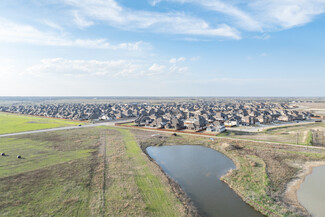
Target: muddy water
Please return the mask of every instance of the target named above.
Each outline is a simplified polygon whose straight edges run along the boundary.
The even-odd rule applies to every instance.
[[[305,179],[305,181],[301,184],[300,188],[297,192],[297,196],[298,200],[313,216],[318,217],[324,217],[325,215],[325,166],[321,166],[313,168],[312,174],[308,175]]]
[[[202,216],[237,217],[259,217],[263,216],[241,200],[241,198],[224,183],[220,181],[220,177],[226,174],[229,169],[235,168],[234,163],[224,155],[212,149],[200,146],[182,145],[184,146],[174,146],[148,147],[147,150],[148,154],[161,166],[166,173],[176,181],[192,200]]]

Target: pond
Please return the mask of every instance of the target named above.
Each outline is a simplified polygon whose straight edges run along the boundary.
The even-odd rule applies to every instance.
[[[225,174],[231,169],[235,168],[234,163],[226,156],[212,149],[206,147],[193,145],[179,145],[177,146],[148,147],[147,152],[162,168],[166,174],[173,178],[189,196],[199,211],[202,216],[239,217],[261,217],[263,215],[256,211],[242,200],[228,185],[219,180]]]
[[[324,217],[325,215],[325,166],[314,167],[312,173],[306,177],[304,182],[301,184],[300,188],[297,192],[297,196],[298,200],[313,216],[318,217]]]

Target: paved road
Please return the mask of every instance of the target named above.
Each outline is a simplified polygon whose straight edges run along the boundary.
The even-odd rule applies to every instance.
[[[318,149],[325,150],[325,147],[313,146],[301,145],[282,143],[274,142],[257,140],[253,140],[240,138],[224,137],[217,137],[213,135],[200,135],[199,133],[195,134],[192,134],[184,132],[179,131],[177,134],[184,135],[196,136],[203,137],[212,138],[216,140],[220,139],[231,140],[235,140],[251,142],[265,144],[279,145],[283,145],[287,146],[303,148],[308,149]],[[116,127],[130,129],[135,129],[144,130],[148,131],[155,132],[155,134],[163,133],[167,133],[172,134],[176,132],[161,131],[156,129],[144,128],[132,128],[120,126],[116,126]]]
[[[73,126],[54,128],[46,129],[29,131],[13,133],[8,134],[4,134],[0,135],[0,139],[2,137],[6,137],[22,135],[38,133],[48,132],[64,130],[77,129],[93,127],[102,126],[112,126],[116,123],[126,122],[127,121],[131,121],[135,119],[123,119],[125,120],[120,120],[105,122],[96,123],[92,124],[86,124],[81,126],[75,125],[77,126]]]
[[[243,126],[232,128],[228,128],[226,129],[230,131],[234,131],[253,132],[258,132],[263,131],[269,129],[280,127],[301,126],[311,124],[315,124],[315,121],[319,119],[314,119],[312,120],[302,121],[298,122],[298,123],[293,121],[288,123],[284,122],[272,123],[274,124],[266,125],[259,125],[247,126]]]
[[[0,135],[0,138],[5,137],[21,135],[37,133],[48,132],[63,130],[78,129],[91,127],[104,126],[113,126],[116,124],[114,123],[119,123],[128,121],[132,121],[134,119],[129,119],[125,120],[118,120],[114,121],[97,123],[93,124],[89,124],[80,126],[71,126],[67,127],[55,128],[39,130],[22,132],[7,134]],[[325,150],[325,148],[323,147],[310,146],[298,145],[281,143],[264,141],[251,140],[247,139],[234,138],[228,137],[230,138],[224,137],[219,137],[219,138],[231,140],[237,140],[250,142],[254,142],[267,144],[280,145],[284,145],[309,149],[320,149]],[[218,139],[218,137],[205,135],[195,134],[190,134],[182,132],[178,132],[177,134],[181,134],[195,136],[207,137],[211,138]],[[151,131],[157,133],[161,132],[162,133],[169,133],[171,134],[175,132],[161,131],[153,129],[143,128],[139,128],[137,129],[142,130]],[[116,126],[121,128],[132,129],[132,128],[120,126]]]

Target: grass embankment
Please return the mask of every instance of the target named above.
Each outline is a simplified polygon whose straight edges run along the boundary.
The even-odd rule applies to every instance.
[[[31,116],[22,115],[7,113],[1,113],[0,111],[0,134],[4,134],[20,132],[36,130],[54,128],[58,127],[71,126],[79,124],[81,122],[50,118],[46,118]]]
[[[129,131],[125,130],[118,131],[105,128],[85,128],[81,129],[33,134],[0,139],[0,152],[5,152],[7,156],[0,158],[0,216],[184,216],[184,208],[172,193],[166,179],[157,166],[148,160],[137,145]],[[17,159],[16,154],[21,154],[23,159]]]
[[[284,193],[285,193],[288,183],[297,177],[303,166],[306,162],[315,161],[323,161],[325,158],[325,151],[321,150],[307,149],[299,147],[292,147],[284,145],[274,145],[266,143],[241,141],[218,138],[212,141],[207,138],[198,137],[187,135],[180,135],[176,137],[166,136],[162,133],[158,136],[153,137],[151,132],[139,132],[137,134],[137,138],[141,143],[145,147],[152,145],[180,145],[187,144],[207,146],[225,154],[235,162],[237,169],[231,171],[228,175],[223,177],[223,180],[247,202],[256,209],[268,216],[306,216],[309,214],[302,208],[289,202]],[[229,143],[231,148],[225,148],[224,143]]]
[[[122,129],[117,130],[122,134],[126,148],[127,155],[133,166],[133,170],[134,174],[135,182],[139,190],[146,205],[145,210],[153,216],[181,216],[181,204],[175,197],[171,191],[165,191],[169,188],[166,178],[164,183],[157,173],[162,173],[158,170],[154,171],[154,164],[150,162],[146,155],[142,151],[140,147],[137,143],[130,131]]]
[[[236,131],[235,129],[227,131],[218,135],[218,137],[229,137],[233,138],[246,139],[254,141],[263,141],[281,143],[293,144],[304,145],[310,145],[309,140],[308,142],[309,132],[313,129],[318,129],[325,132],[325,123],[311,123],[309,124],[298,125],[288,126],[281,126],[272,128],[259,132]]]

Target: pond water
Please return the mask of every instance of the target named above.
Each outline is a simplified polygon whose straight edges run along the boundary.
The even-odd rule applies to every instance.
[[[324,217],[325,215],[325,166],[321,166],[313,168],[312,174],[308,175],[305,179],[305,181],[301,184],[300,188],[297,192],[297,196],[298,200],[313,216],[318,217]]]
[[[162,168],[165,172],[176,181],[192,200],[202,216],[237,217],[261,217],[262,215],[244,202],[228,185],[220,181],[220,177],[226,174],[230,169],[234,169],[235,167],[234,163],[224,155],[212,149],[201,146],[187,145],[183,145],[179,146],[148,147],[147,152]]]

